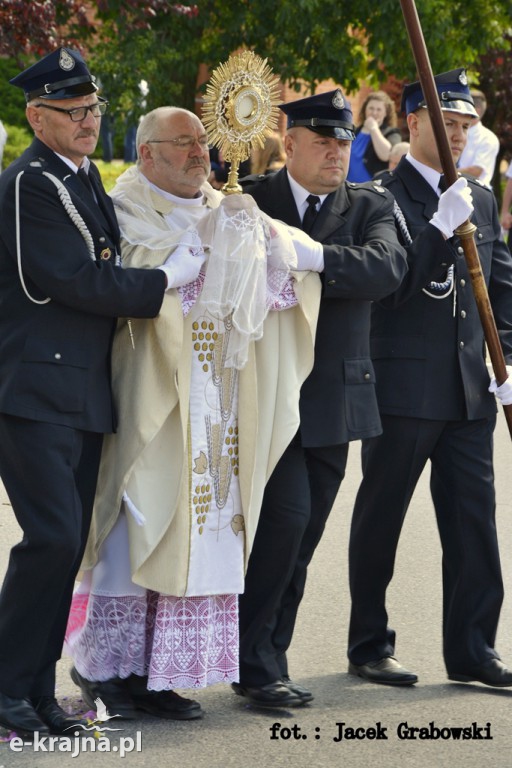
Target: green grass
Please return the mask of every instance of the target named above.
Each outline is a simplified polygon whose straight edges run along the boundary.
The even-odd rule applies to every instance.
[[[95,159],[94,162],[100,171],[103,183],[106,190],[108,193],[113,187],[118,177],[127,169],[132,165],[118,161],[114,161],[110,163]]]

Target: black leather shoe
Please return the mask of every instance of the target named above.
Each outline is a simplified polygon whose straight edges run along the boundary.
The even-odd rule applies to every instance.
[[[97,706],[96,699],[100,699],[111,716],[117,716],[122,719],[132,720],[137,718],[135,706],[123,680],[118,679],[114,679],[102,682],[98,681],[90,681],[82,677],[74,667],[70,671],[71,680],[81,689],[82,697],[86,704],[93,710],[97,711]]]
[[[479,682],[490,686],[499,687],[503,687],[512,686],[512,671],[508,669],[501,660],[494,658],[483,664],[476,666],[463,672],[453,672],[448,674],[448,679],[453,681],[464,682]]]
[[[189,720],[201,718],[204,714],[198,701],[185,698],[173,691],[149,691],[147,690],[143,693],[132,694],[133,701],[137,710],[143,711],[160,718],[175,720]]]
[[[250,703],[261,708],[283,708],[300,706],[306,703],[299,695],[291,690],[282,680],[278,680],[271,683],[258,687],[247,687],[237,683],[232,683],[231,686],[236,694],[247,698]]]
[[[348,670],[350,674],[357,676],[374,683],[387,685],[404,686],[415,684],[418,680],[417,676],[400,665],[398,661],[393,657],[386,657],[375,661],[371,661],[361,665],[356,665],[350,662]]]
[[[148,677],[131,674],[125,681],[129,693],[133,700],[136,709],[166,719],[183,720],[197,719],[203,717],[203,711],[198,701],[185,698],[173,691],[151,691],[147,689]]]
[[[283,676],[282,679],[283,683],[294,693],[298,695],[303,701],[305,703],[311,702],[314,698],[313,694],[307,689],[303,686],[290,679],[290,676]]]
[[[74,728],[88,728],[87,721],[77,716],[66,713],[60,706],[55,698],[51,696],[43,696],[36,699],[32,699],[32,704],[38,716],[49,729],[51,734],[59,735],[66,734],[72,736]]]
[[[33,707],[29,699],[24,699],[12,698],[0,692],[0,725],[9,730],[15,731],[17,735],[31,737],[36,732],[43,735],[49,734],[49,729],[38,716]]]

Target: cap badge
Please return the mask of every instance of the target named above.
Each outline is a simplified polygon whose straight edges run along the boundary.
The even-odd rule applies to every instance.
[[[334,94],[332,100],[332,106],[338,109],[344,109],[345,107],[345,102],[342,94],[340,90],[338,88]]]
[[[462,85],[467,86],[468,82],[465,70],[462,70],[459,75],[458,78],[459,81]]]
[[[63,48],[60,53],[59,60],[59,67],[65,71],[69,71],[73,69],[75,65],[75,61],[71,55]]]

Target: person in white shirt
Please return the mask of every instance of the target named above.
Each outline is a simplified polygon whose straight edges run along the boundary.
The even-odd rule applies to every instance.
[[[469,130],[466,146],[459,159],[459,169],[461,173],[470,174],[483,183],[491,185],[499,148],[499,139],[492,131],[483,125],[481,121],[486,110],[487,106],[486,98],[483,92],[478,90],[470,90],[478,116]]]

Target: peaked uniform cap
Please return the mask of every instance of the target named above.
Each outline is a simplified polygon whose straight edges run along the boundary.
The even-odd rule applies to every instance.
[[[287,115],[287,128],[302,126],[320,134],[338,139],[354,140],[355,132],[350,104],[343,95],[340,89],[335,90],[279,105],[280,109]]]
[[[10,83],[24,90],[27,102],[35,98],[50,99],[67,99],[94,93],[98,88],[93,77],[89,71],[86,62],[78,51],[62,47],[52,52],[11,79]]]
[[[434,76],[435,85],[441,104],[441,110],[455,112],[473,117],[478,117],[469,88],[465,68],[460,68]],[[401,108],[407,114],[415,111],[420,108],[427,108],[420,81],[404,86],[402,95]]]

